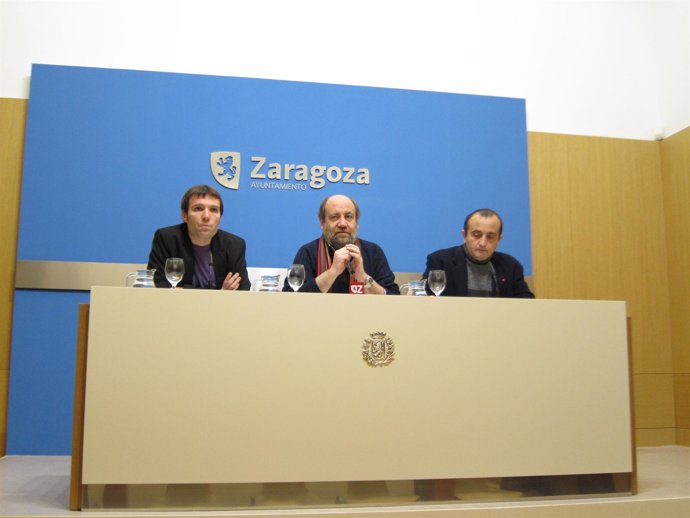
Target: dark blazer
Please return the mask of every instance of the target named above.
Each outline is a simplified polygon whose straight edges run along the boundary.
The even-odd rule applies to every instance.
[[[183,223],[178,225],[158,229],[154,235],[147,268],[155,268],[154,282],[157,287],[170,287],[164,272],[166,259],[170,257],[183,257],[185,268],[184,277],[180,283],[181,287],[192,287],[194,270],[194,255],[193,246],[188,233],[187,224]],[[228,272],[239,273],[241,277],[239,290],[249,290],[251,285],[248,275],[245,256],[246,244],[244,240],[238,236],[218,229],[217,234],[212,239],[210,247],[215,277],[216,288],[220,290]]]
[[[446,287],[440,296],[468,296],[468,279],[465,249],[463,245],[440,250],[428,255],[426,269],[422,278],[427,278],[430,270],[440,269],[446,271]],[[507,254],[495,252],[491,259],[496,275],[495,279],[500,297],[515,298],[534,298],[534,294],[530,290],[525,281],[523,267],[515,258]]]

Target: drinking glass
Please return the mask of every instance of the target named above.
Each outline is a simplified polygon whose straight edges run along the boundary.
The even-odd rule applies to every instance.
[[[446,276],[444,270],[430,270],[428,277],[428,283],[429,287],[434,294],[438,296],[442,293],[445,288],[446,282]]]
[[[298,291],[303,284],[305,280],[305,270],[304,265],[300,264],[292,264],[288,270],[288,284],[292,287],[293,291]]]
[[[165,274],[167,279],[172,286],[173,289],[175,289],[177,284],[182,280],[184,273],[184,262],[182,258],[175,257],[171,257],[166,260],[165,267]]]

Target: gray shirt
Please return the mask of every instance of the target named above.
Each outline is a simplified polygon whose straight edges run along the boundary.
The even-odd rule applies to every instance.
[[[466,259],[468,278],[468,296],[475,297],[494,297],[494,277],[492,265],[488,262],[482,263],[477,263],[469,259]]]

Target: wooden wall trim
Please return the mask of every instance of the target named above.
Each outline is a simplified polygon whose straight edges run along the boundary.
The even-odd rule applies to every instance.
[[[14,99],[0,98],[0,178],[2,178],[2,189],[0,189],[0,241],[2,245],[0,249],[0,457],[6,453],[8,393],[14,290],[14,284],[17,247],[18,225],[21,185],[22,161],[24,149],[24,139],[28,101],[24,99]]]

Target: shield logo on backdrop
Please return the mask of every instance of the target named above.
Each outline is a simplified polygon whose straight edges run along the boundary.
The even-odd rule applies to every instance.
[[[240,169],[240,153],[228,151],[217,151],[210,154],[210,163],[212,172],[214,177],[219,184],[227,188],[235,190],[239,189]]]

